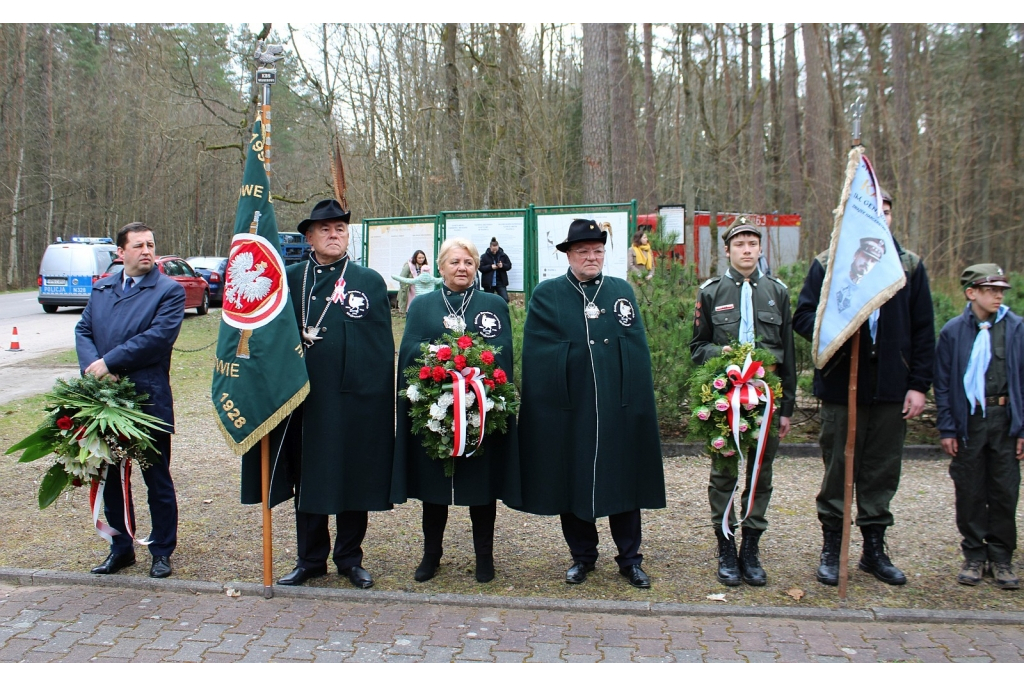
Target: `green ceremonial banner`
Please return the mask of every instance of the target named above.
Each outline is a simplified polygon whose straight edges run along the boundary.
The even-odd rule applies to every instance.
[[[225,277],[222,313],[211,392],[211,398],[220,420],[220,426],[233,451],[240,456],[254,446],[303,401],[309,390],[308,377],[279,247],[279,239],[268,179],[264,164],[264,140],[262,123],[258,118],[248,144],[247,157]]]

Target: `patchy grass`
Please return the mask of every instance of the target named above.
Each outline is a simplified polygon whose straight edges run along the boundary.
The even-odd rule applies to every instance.
[[[599,522],[601,559],[596,570],[582,586],[566,586],[563,573],[571,562],[557,518],[532,516],[499,506],[495,541],[497,578],[489,584],[476,584],[468,509],[452,507],[440,571],[432,581],[420,585],[411,578],[422,552],[419,502],[412,502],[370,516],[364,562],[382,590],[553,597],[571,599],[648,599],[654,601],[706,602],[709,594],[724,592],[729,604],[838,607],[837,592],[814,581],[822,539],[813,504],[821,478],[821,463],[814,459],[780,458],[776,461],[769,530],[762,539],[762,558],[770,580],[765,588],[725,588],[714,581],[716,544],[707,503],[708,461],[695,457],[665,459],[668,508],[644,512],[644,566],[654,581],[648,592],[632,589],[619,575],[612,559],[616,553],[604,520]],[[215,348],[211,346],[194,352],[174,352],[171,371],[179,430],[174,439],[172,466],[180,508],[179,544],[173,558],[176,578],[221,581],[260,581],[262,565],[260,508],[238,504],[239,460],[223,443],[208,395]],[[874,606],[959,609],[1024,610],[1024,594],[1001,591],[987,583],[971,589],[954,582],[960,564],[959,539],[953,516],[953,491],[945,462],[905,462],[901,485],[893,504],[897,522],[887,538],[893,560],[910,578],[902,589],[888,586],[855,569],[860,549],[860,533],[854,530],[848,607]],[[0,565],[83,572],[103,559],[107,547],[91,528],[85,490],[66,493],[49,510],[38,511],[35,498],[39,479],[51,463],[48,459],[21,465],[10,455],[0,461],[0,515],[9,523],[0,552]],[[0,406],[0,452],[33,430],[41,417],[42,399],[35,397]],[[295,553],[294,514],[289,504],[274,509],[275,579],[291,570]],[[184,350],[198,349],[216,340],[219,316],[187,315],[176,348]],[[141,533],[149,530],[144,483],[138,477],[133,484]],[[349,587],[348,582],[334,574],[311,582],[311,586]],[[140,563],[122,574],[144,576],[148,571],[145,552],[140,548]],[[798,603],[784,593],[795,586],[807,593]],[[405,319],[395,318],[393,333],[399,340]]]

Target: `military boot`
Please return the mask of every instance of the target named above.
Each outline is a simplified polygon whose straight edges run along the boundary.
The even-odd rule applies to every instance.
[[[989,564],[994,583],[997,587],[1007,590],[1015,590],[1019,588],[1019,580],[1014,571],[1011,562],[1007,561],[991,561]]]
[[[766,573],[760,563],[758,546],[760,537],[763,531],[748,528],[744,528],[742,541],[739,553],[739,568],[741,572],[742,581],[753,586],[764,586],[767,580]]]
[[[737,586],[741,584],[741,573],[738,565],[737,552],[734,537],[727,538],[720,529],[716,529],[716,535],[718,539],[718,563],[717,580],[727,586]]]
[[[820,563],[816,575],[818,581],[826,585],[835,586],[839,584],[839,565],[842,536],[842,530],[827,527],[823,525],[823,546],[820,558]]]
[[[902,585],[906,583],[906,578],[902,571],[894,566],[885,552],[884,538],[885,526],[876,524],[861,527],[862,534],[864,539],[863,548],[863,553],[858,565],[859,569],[865,572],[873,574],[876,578],[890,585]]]

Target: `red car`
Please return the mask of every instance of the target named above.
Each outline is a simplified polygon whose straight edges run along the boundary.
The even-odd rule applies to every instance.
[[[201,276],[182,258],[171,255],[156,258],[156,264],[160,271],[182,285],[186,294],[185,308],[195,308],[199,315],[205,315],[209,310],[210,296],[208,282]],[[124,267],[121,259],[115,258],[101,278],[121,273]]]

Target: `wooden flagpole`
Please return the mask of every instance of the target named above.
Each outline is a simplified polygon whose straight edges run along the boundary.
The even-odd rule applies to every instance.
[[[847,596],[849,557],[849,548],[852,525],[852,504],[854,488],[854,477],[857,418],[857,387],[860,350],[860,328],[852,334],[848,400],[847,431],[844,456],[845,460],[843,524],[839,566],[839,598],[845,604]],[[852,107],[854,116],[853,123],[853,148],[860,145],[861,114],[864,109],[859,97]]]
[[[271,174],[271,87],[276,81],[276,73],[275,62],[282,58],[283,49],[279,46],[266,46],[261,40],[256,51],[257,70],[256,75],[257,83],[262,85],[262,101],[260,111],[263,139],[263,157],[268,180]],[[269,503],[271,470],[270,459],[270,434],[263,436],[261,440],[261,459],[263,566],[264,597],[268,599],[273,598],[273,562],[272,517]]]
[[[849,548],[851,533],[852,504],[854,485],[854,469],[857,417],[857,385],[859,361],[860,333],[859,328],[852,336],[848,401],[847,433],[845,447],[845,464],[843,526],[839,565],[839,598],[845,603],[847,595],[849,554]]]

